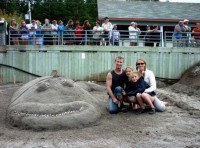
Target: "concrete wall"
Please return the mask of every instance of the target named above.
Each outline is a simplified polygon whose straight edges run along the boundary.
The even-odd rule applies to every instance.
[[[155,72],[156,77],[170,79],[179,79],[186,70],[193,65],[200,61],[200,52],[199,48],[157,48],[135,47],[125,47],[103,46],[8,46],[4,47],[0,47],[0,51],[4,51],[0,53],[0,64],[9,65],[15,68],[11,68],[0,65],[0,83],[17,82],[27,82],[37,77],[15,69],[16,68],[38,75],[43,76],[50,75],[52,70],[59,70],[60,75],[71,78],[74,80],[101,81],[105,81],[106,76],[107,72],[114,68],[114,61],[115,57],[119,55],[125,57],[124,68],[127,66],[133,66],[135,69],[135,62],[138,58],[142,58],[146,60],[148,64],[148,68]]]

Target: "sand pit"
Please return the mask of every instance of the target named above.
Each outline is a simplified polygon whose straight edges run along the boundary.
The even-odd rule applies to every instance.
[[[99,121],[95,125],[79,129],[62,130],[52,131],[43,131],[37,132],[30,130],[22,130],[10,126],[5,120],[7,107],[13,94],[22,84],[9,84],[7,85],[0,85],[0,118],[1,116],[0,125],[0,147],[17,147],[21,148],[26,147],[49,147],[47,148],[59,147],[63,148],[68,147],[108,147],[139,148],[144,147],[153,148],[157,147],[168,148],[195,148],[200,147],[200,100],[198,103],[200,96],[197,94],[191,96],[186,93],[176,92],[172,86],[166,88],[158,89],[158,94],[159,98],[168,102],[167,110],[164,112],[158,112],[154,115],[150,115],[147,113],[138,116],[133,110],[126,113],[119,113],[115,115],[112,115],[106,112],[106,107],[104,114]],[[105,91],[101,92],[97,91],[92,91],[91,94],[103,100],[106,106],[107,95]],[[186,87],[179,83],[179,87],[181,86]]]

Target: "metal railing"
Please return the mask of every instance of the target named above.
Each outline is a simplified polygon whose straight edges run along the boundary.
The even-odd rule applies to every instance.
[[[200,33],[188,32],[179,33],[179,35],[174,37],[173,32],[166,31],[165,33],[164,31],[164,46],[167,47],[171,47],[169,46],[176,47],[198,47],[196,48],[200,47]]]
[[[167,31],[163,33],[158,31],[157,32],[149,31],[143,31],[139,32],[135,31],[130,34],[130,32],[126,30],[114,30],[110,32],[105,33],[102,31],[95,33],[91,30],[78,31],[74,30],[66,30],[62,32],[52,31],[37,31],[25,34],[19,34],[21,33],[15,31],[14,34],[11,30],[9,33],[9,45],[90,45],[117,46],[130,46],[130,42],[134,42],[134,46],[167,47],[199,47],[199,40],[194,38],[195,33],[190,32],[184,33],[182,33],[182,37],[179,39],[173,38],[173,32],[171,32]],[[118,35],[120,34],[120,36],[114,36],[116,35],[113,33],[118,31]]]

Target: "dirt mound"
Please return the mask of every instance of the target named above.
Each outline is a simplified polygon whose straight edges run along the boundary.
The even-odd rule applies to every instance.
[[[198,63],[194,66],[187,70],[181,79],[178,83],[185,85],[190,86],[194,88],[199,89],[200,87],[200,62]]]
[[[195,95],[200,96],[200,62],[198,63],[192,67],[188,69],[178,83],[173,84],[175,85],[170,86],[171,90],[172,90],[177,93],[183,93],[189,95],[187,96]]]

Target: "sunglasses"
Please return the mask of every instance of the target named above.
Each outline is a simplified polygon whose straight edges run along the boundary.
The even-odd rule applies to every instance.
[[[144,65],[146,63],[137,63],[137,65]]]

